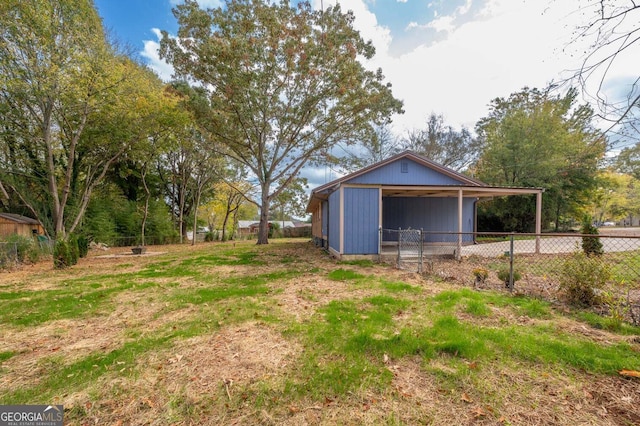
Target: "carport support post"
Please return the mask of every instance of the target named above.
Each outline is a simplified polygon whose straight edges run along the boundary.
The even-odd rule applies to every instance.
[[[462,239],[463,209],[463,191],[460,187],[458,190],[458,235],[456,252],[455,256],[456,260],[461,260]]]
[[[378,244],[378,262],[381,263],[382,261],[382,240],[383,234],[382,227],[379,227],[379,231],[378,236],[379,237]]]

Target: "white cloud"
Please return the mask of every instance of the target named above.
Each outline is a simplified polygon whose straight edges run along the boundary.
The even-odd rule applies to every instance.
[[[144,48],[142,52],[140,52],[141,56],[145,58],[149,67],[156,72],[163,81],[167,81],[171,80],[174,70],[173,66],[169,64],[164,60],[159,57],[159,49],[160,47],[159,42],[162,36],[160,30],[156,28],[152,28],[151,30],[156,36],[158,40],[144,40]]]
[[[452,32],[455,28],[453,22],[455,18],[449,15],[445,15],[437,18],[420,27],[425,28],[432,28],[438,31]]]
[[[465,125],[472,128],[478,120],[488,113],[487,104],[496,97],[506,97],[525,86],[543,88],[552,80],[556,81],[567,75],[566,70],[575,68],[579,63],[577,58],[562,51],[580,17],[575,11],[579,8],[577,2],[554,2],[551,7],[545,2],[515,2],[508,0],[491,0],[475,15],[481,18],[456,24],[451,20],[469,11],[471,1],[467,1],[450,16],[441,16],[427,25],[433,29],[446,32],[448,36],[427,45],[423,43],[396,58],[390,51],[392,35],[389,29],[379,24],[375,15],[369,11],[366,0],[352,0],[342,8],[353,10],[356,17],[354,25],[365,39],[371,39],[378,51],[369,66],[373,68],[381,67],[388,81],[392,82],[394,95],[405,102],[405,114],[394,119],[396,132],[424,126],[425,120],[431,112],[444,114],[447,122],[455,126]],[[409,27],[418,28],[420,24],[412,23]]]

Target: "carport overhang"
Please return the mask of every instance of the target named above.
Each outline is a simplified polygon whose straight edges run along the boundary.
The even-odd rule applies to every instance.
[[[457,198],[458,202],[458,213],[457,222],[458,232],[462,232],[463,226],[463,202],[464,198],[475,198],[479,199],[521,195],[536,195],[535,229],[536,237],[536,253],[538,253],[540,248],[541,219],[542,213],[542,198],[543,188],[500,187],[482,186],[412,186],[408,185],[396,186],[390,185],[388,186],[381,186],[383,197],[434,197]],[[458,234],[456,257],[459,259],[462,247],[462,234]]]
[[[375,187],[381,189],[381,197],[431,197],[458,198],[458,212],[457,223],[459,233],[463,228],[463,198],[488,199],[498,197],[524,195],[536,195],[535,229],[536,237],[536,254],[540,248],[541,221],[542,211],[542,200],[543,188],[501,187],[497,187],[482,185],[447,185],[443,186],[421,185],[356,185],[360,186]],[[339,183],[330,187],[324,187],[321,191],[312,192],[307,211],[312,212],[323,201],[328,199],[329,194],[339,189],[340,185],[349,186],[349,184]],[[458,234],[456,257],[460,256],[462,245],[462,234]]]

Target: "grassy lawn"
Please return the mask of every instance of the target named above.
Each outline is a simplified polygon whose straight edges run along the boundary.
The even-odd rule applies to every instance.
[[[54,271],[49,263],[26,267],[17,271],[0,273],[0,404],[64,404],[66,424],[212,424],[513,424],[640,424],[640,380],[619,375],[620,370],[640,370],[640,330],[628,326],[616,332],[600,329],[592,314],[576,312],[541,300],[495,291],[482,291],[368,262],[337,262],[304,240],[275,240],[266,247],[249,242],[152,247],[148,256],[101,256],[105,252],[95,253],[70,270]]]

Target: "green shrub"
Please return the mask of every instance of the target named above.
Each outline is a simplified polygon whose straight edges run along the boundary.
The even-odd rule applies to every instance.
[[[280,224],[279,223],[274,221],[269,223],[268,232],[268,238],[275,238],[278,236],[280,228]]]
[[[587,255],[593,255],[598,256],[604,254],[603,246],[601,242],[599,237],[583,236],[582,239],[582,246],[583,252]],[[581,234],[592,235],[597,235],[599,234],[598,230],[591,222],[590,218],[587,217],[583,222],[581,229]]]
[[[23,263],[28,256],[29,251],[33,248],[34,244],[32,239],[18,234],[13,234],[8,237],[6,241],[10,243],[16,244],[17,256],[17,262]]]
[[[630,312],[630,308],[627,299],[624,295],[614,293],[613,291],[603,291],[601,295],[602,302],[608,308],[608,316],[610,320],[608,325],[610,329],[619,330],[624,322],[625,322]]]
[[[79,253],[79,257],[81,258],[85,258],[87,256],[89,248],[89,242],[88,238],[82,235],[77,237],[77,245]]]
[[[54,256],[53,254],[54,261],[54,265],[56,269],[63,269],[72,266],[72,254],[71,256],[69,245],[67,241],[63,239],[57,239],[54,248]]]
[[[133,244],[132,237],[141,235],[142,211],[140,203],[128,200],[116,189],[111,187],[98,192],[89,204],[82,230],[82,234],[87,236],[96,243],[105,243],[111,245],[120,245],[124,240],[129,244]],[[145,235],[146,243],[152,242],[156,244],[171,243],[178,234],[174,227],[170,211],[164,200],[161,198],[157,200],[151,199],[149,203],[149,209],[145,229]]]
[[[33,245],[27,253],[27,256],[28,262],[33,264],[38,262],[42,256],[43,255],[43,251],[39,248],[37,244],[33,244]]]
[[[499,270],[497,274],[499,279],[505,283],[505,287],[509,289],[510,279],[510,271],[508,268],[504,268]],[[513,272],[513,283],[514,283],[521,279],[521,275],[518,271],[514,269]]]
[[[76,236],[71,234],[68,238],[68,243],[71,262],[70,266],[77,264],[77,262],[80,256],[79,255],[78,241]]]
[[[562,268],[562,273],[560,277],[560,290],[565,292],[569,302],[578,306],[592,306],[599,303],[598,290],[602,289],[611,275],[609,268],[599,257],[587,255],[583,252],[575,252],[572,256],[565,261]]]
[[[210,231],[205,234],[205,239],[204,237],[205,242],[210,242],[214,241],[214,233]]]

